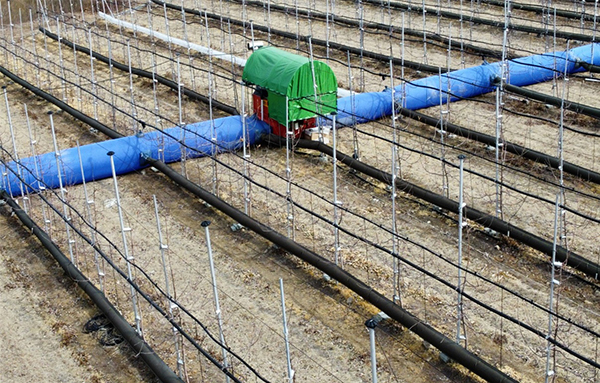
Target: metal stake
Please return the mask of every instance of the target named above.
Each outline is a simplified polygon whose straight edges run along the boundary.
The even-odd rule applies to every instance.
[[[396,202],[397,192],[396,183],[398,175],[398,161],[397,146],[398,142],[396,122],[396,99],[393,66],[393,62],[390,58],[389,67],[390,65],[390,79],[392,110],[392,130],[393,138],[391,146],[391,172],[392,176],[391,183],[392,226],[392,252],[395,256],[398,252],[399,245],[398,242]],[[393,302],[402,306],[401,296],[400,273],[400,263],[398,259],[394,257],[393,262]]]
[[[77,83],[76,92],[77,90],[77,97],[79,105],[79,109],[81,110],[82,108],[82,104],[81,75],[79,74],[77,61],[77,50],[75,45],[73,45],[73,59],[74,67]],[[72,25],[72,39],[75,43],[76,40],[76,36],[75,27],[76,26]]]
[[[41,66],[39,62],[39,55],[37,49],[37,47],[33,25],[33,17],[32,10],[30,7],[29,11],[30,23],[30,29],[34,55],[34,62],[37,69],[36,73],[37,87],[41,89],[41,78],[40,80],[41,72]]]
[[[340,219],[338,210],[342,203],[342,202],[338,200],[337,188],[337,133],[336,122],[337,112],[331,112],[332,118],[332,137],[333,153],[332,157],[333,173],[333,202],[334,206],[333,211],[334,233],[334,254],[335,264],[339,266],[341,263],[343,266],[343,261],[340,257],[339,221]]]
[[[60,24],[59,17],[56,17],[58,46],[59,60],[59,65],[61,70],[61,74],[62,94],[63,94],[62,98],[63,102],[67,103],[66,86],[66,82],[65,77],[66,79],[65,69],[62,52],[62,46],[61,39],[62,41],[61,33],[61,29]]]
[[[245,94],[246,90],[244,82],[242,82],[241,91],[241,109],[242,123],[243,155],[244,189],[244,211],[246,215],[249,215],[250,196],[249,193],[249,174],[248,163],[250,159],[249,147],[248,142],[248,135],[246,119],[245,104]]]
[[[459,344],[461,340],[466,340],[465,336],[461,335],[461,329],[463,318],[463,313],[462,294],[463,290],[462,281],[462,245],[463,229],[467,224],[465,221],[463,224],[463,210],[466,205],[463,201],[463,181],[464,171],[463,173],[464,160],[466,156],[462,154],[458,156],[460,162],[459,167],[460,174],[459,175],[459,200],[458,223],[458,270],[457,293],[458,291],[457,300],[457,310],[456,343]]]
[[[446,133],[444,125],[445,119],[445,115],[449,112],[444,109],[444,94],[442,77],[441,66],[439,69],[439,91],[440,113],[440,128],[438,132],[440,133],[440,147],[441,161],[442,183],[442,192],[447,198],[449,195],[449,189],[447,179],[447,173],[445,159],[445,137]],[[446,78],[448,82],[449,80],[448,75]]]
[[[422,17],[423,23],[422,27],[423,33],[423,61],[426,65],[428,61],[427,56],[427,40],[426,21],[426,17],[425,0],[422,0]]]
[[[13,159],[16,164],[20,164],[20,162],[16,142],[12,121],[10,110],[10,106],[8,101],[7,88],[6,86],[2,86],[5,102],[7,113],[7,117],[11,138],[13,149]],[[24,210],[27,214],[28,209],[27,206],[28,198],[25,194],[23,184],[22,182],[19,182],[20,190],[20,194],[23,199],[23,204]],[[19,178],[23,178],[22,166],[17,166],[17,173]]]
[[[96,85],[96,81],[94,73],[94,62],[95,58],[93,56],[92,44],[91,29],[88,29],[88,36],[90,55],[91,77],[92,86],[93,102],[94,118],[98,121],[98,115],[97,98],[98,100]]]
[[[43,175],[40,169],[39,158],[37,158],[35,147],[36,142],[33,138],[33,136],[29,116],[27,106],[27,104],[24,104],[24,107],[29,138],[31,155],[34,159],[34,165],[36,177],[36,181],[38,185],[38,190],[41,192],[46,189],[42,181],[43,179]],[[51,239],[51,221],[46,213],[45,204],[42,202],[41,204],[42,216],[44,227],[44,231]]]
[[[102,292],[105,293],[104,282],[104,277],[105,275],[103,266],[98,252],[95,248],[96,243],[97,243],[95,226],[92,222],[91,204],[94,204],[94,200],[90,199],[87,189],[85,173],[83,165],[79,142],[77,140],[77,149],[82,178],[82,182],[86,204],[86,211],[87,219],[90,225],[91,245],[94,250],[94,262],[96,266],[99,280],[100,287]]]
[[[125,227],[119,193],[116,172],[113,157],[115,153],[110,150],[107,154],[110,158],[112,174],[119,217],[123,246],[127,265],[128,281],[129,282],[133,282],[133,277],[132,273],[131,262],[134,258],[129,252],[127,243],[126,232],[130,232],[132,228]],[[143,335],[140,324],[141,318],[138,312],[137,297],[136,292],[132,284],[130,283],[131,297],[137,333],[141,336]]]
[[[204,13],[205,15],[205,22],[207,37],[207,45],[209,49],[209,53],[208,57],[209,61],[208,80],[209,86],[209,114],[211,134],[211,141],[212,145],[211,149],[213,175],[212,176],[212,193],[217,196],[217,163],[216,159],[217,151],[217,145],[216,147],[217,139],[216,132],[214,124],[212,107],[213,87],[212,80],[213,82],[212,75],[213,68],[212,63],[212,56],[213,54],[210,41],[210,34],[207,14],[205,9]]]
[[[286,351],[287,369],[288,383],[293,383],[294,374],[294,370],[292,368],[291,363],[289,341],[289,334],[287,324],[284,289],[283,280],[280,278],[279,280],[280,284],[281,304],[282,308],[283,328]]]
[[[182,99],[183,85],[181,78],[180,65],[180,57],[178,52],[176,55],[177,74],[178,96],[179,123],[179,126],[182,132],[181,147],[181,171],[183,176],[187,178],[186,160],[187,158],[187,150],[185,145],[186,129],[184,128],[183,115]]]
[[[556,197],[555,204],[554,227],[553,246],[552,251],[551,270],[551,274],[549,298],[549,306],[548,327],[546,351],[546,360],[545,383],[549,382],[555,374],[554,370],[551,369],[550,365],[551,357],[554,347],[550,341],[552,335],[553,327],[554,301],[554,293],[555,285],[559,285],[559,281],[555,277],[555,273],[556,269],[562,267],[562,263],[556,261],[556,254],[557,244],[559,240],[558,236],[559,224],[559,216],[560,194],[559,192]]]
[[[9,2],[7,6],[8,10],[9,22],[9,26],[11,42],[13,54],[14,68],[15,71],[17,71],[16,47],[14,36],[13,28],[14,24],[12,22],[12,16],[10,2]]]
[[[287,185],[286,189],[287,213],[287,230],[288,238],[294,238],[295,234],[294,225],[295,227],[294,219],[293,202],[291,189],[292,187],[292,178],[291,160],[290,156],[292,144],[295,137],[293,126],[290,126],[289,117],[289,100],[286,94],[285,120],[286,118],[286,175]]]
[[[171,70],[172,78],[174,82],[176,80],[175,73],[175,69],[173,63],[174,63],[173,52],[170,35],[169,24],[167,14],[167,10],[166,3],[163,4],[163,5],[165,24],[166,30],[166,34],[168,37],[168,48],[170,56]]]
[[[131,111],[132,121],[132,130],[134,134],[138,133],[137,124],[138,124],[136,107],[134,91],[133,82],[133,78],[131,58],[130,40],[127,38],[126,45],[128,61],[129,87],[131,99],[131,105],[132,113]]]
[[[53,112],[49,111],[48,113],[50,120],[51,129],[55,154],[58,178],[61,197],[61,201],[63,206],[63,217],[65,224],[66,231],[70,257],[71,262],[76,265],[73,250],[73,244],[75,241],[71,239],[71,236],[69,222],[71,219],[68,215],[66,200],[65,190],[63,184],[61,167],[60,162],[60,157],[61,155],[58,149],[54,125],[53,120]]]
[[[353,130],[353,158],[359,160],[360,160],[358,141],[357,132],[357,128],[355,108],[355,97],[353,89],[353,79],[351,68],[350,51],[347,51],[348,75],[349,88],[351,101],[352,124]]]
[[[227,357],[228,353],[226,348],[225,343],[223,332],[223,324],[221,312],[219,302],[217,285],[214,265],[211,245],[209,229],[210,221],[203,221],[200,225],[205,228],[206,240],[209,260],[212,283],[214,297],[215,307],[215,311],[218,323],[222,353],[223,361],[223,369],[226,370],[229,368]],[[230,380],[228,375],[226,375],[226,383],[229,383]]]
[[[310,55],[311,70],[313,85],[314,97],[315,107],[315,111],[318,116],[320,115],[320,101],[318,97],[318,88],[316,80],[316,75],[314,67],[314,60],[312,42],[312,38],[309,34],[308,38]],[[324,141],[323,135],[323,131],[320,123],[318,129],[319,143]]]
[[[371,370],[372,374],[372,383],[377,383],[377,368],[376,353],[375,330],[377,324],[370,318],[365,324],[369,331],[370,347]]]
[[[165,253],[169,246],[163,242],[162,232],[161,228],[156,195],[153,195],[153,199],[159,240],[159,247],[161,254],[161,261],[162,263],[165,281],[165,288],[167,296],[167,304],[169,312],[169,316],[171,320],[174,320],[173,309],[178,306],[172,302],[172,298],[165,258]],[[183,368],[184,362],[181,357],[181,353],[179,349],[178,332],[177,328],[173,326],[172,329],[176,354],[177,360],[178,377],[182,377],[183,373]]]

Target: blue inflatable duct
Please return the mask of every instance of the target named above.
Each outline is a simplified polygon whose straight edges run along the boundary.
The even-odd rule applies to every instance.
[[[209,156],[221,152],[239,150],[242,146],[242,121],[240,116],[231,116],[214,120],[214,125],[218,145],[213,145],[210,141],[212,129],[209,121],[187,125],[184,129],[177,127],[166,129],[164,134],[158,131],[106,141],[60,151],[60,171],[63,185],[79,184],[83,182],[79,151],[86,182],[110,177],[112,173],[108,152],[114,152],[115,170],[118,175],[146,168],[144,156],[162,160],[167,163],[179,161],[182,157],[182,142],[191,149],[184,149],[186,158]],[[440,92],[443,102],[450,102],[483,94],[495,90],[494,82],[501,75],[501,63],[492,63],[417,80],[395,88],[395,102],[408,109],[415,110],[440,105]],[[583,71],[578,62],[600,62],[600,44],[591,44],[572,49],[567,52],[557,52],[531,56],[507,62],[507,83],[518,86],[525,86],[553,79],[556,71],[560,74]],[[46,187],[55,188],[60,187],[56,153],[48,153],[35,157],[21,160],[22,167],[18,167],[14,162],[8,164],[9,169],[0,165],[1,187],[15,197],[23,192]],[[382,92],[364,93],[338,99],[338,124],[349,125],[375,120],[392,114],[391,89]],[[258,143],[262,135],[270,132],[270,126],[251,116],[247,118],[248,144],[253,145]],[[20,181],[17,174],[21,174],[27,189]],[[330,119],[323,119],[322,124],[330,123]],[[448,87],[452,95],[448,97]],[[38,176],[43,182],[37,181]]]
[[[433,76],[409,82],[404,85],[404,91],[402,85],[395,87],[395,100],[398,105],[411,110],[415,110],[440,105],[440,92],[442,102],[451,102],[480,95],[495,90],[494,81],[501,77],[501,62],[489,64],[459,70],[438,76]],[[577,63],[582,62],[592,63],[600,61],[600,44],[596,43],[572,49],[567,52],[557,52],[530,56],[513,60],[507,61],[507,82],[512,85],[519,86],[525,86],[550,80],[555,74],[572,73],[585,70]],[[336,121],[344,125],[351,125],[379,119],[392,114],[391,89],[381,92],[356,94],[352,97],[346,97],[338,100],[338,115]],[[452,95],[449,100],[448,92]]]
[[[170,163],[181,160],[183,153],[188,158],[207,156],[226,151],[234,151],[242,148],[243,126],[241,116],[232,116],[213,120],[218,146],[209,141],[212,136],[212,128],[209,121],[186,125],[184,129],[177,127],[165,129],[164,133],[157,131],[120,138],[87,145],[59,151],[60,174],[64,186],[82,183],[83,179],[80,163],[80,156],[86,182],[112,177],[112,171],[108,152],[114,152],[115,172],[119,175],[145,168],[144,155]],[[28,190],[23,185],[23,192],[46,187],[57,189],[60,185],[56,154],[52,152],[19,160],[22,166],[18,166],[13,162],[8,164],[12,171],[0,166],[2,178],[2,187],[15,197],[21,194],[21,183],[16,175],[20,173],[25,185],[30,185]],[[261,136],[270,132],[270,127],[253,117],[246,118],[247,140],[250,145],[256,144]],[[181,143],[185,142],[185,148]]]

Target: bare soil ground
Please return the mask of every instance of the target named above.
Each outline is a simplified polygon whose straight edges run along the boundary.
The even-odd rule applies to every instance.
[[[187,194],[161,175],[148,170],[118,178],[126,226],[133,228],[127,239],[136,264],[163,288],[164,284],[152,198],[156,196],[165,239],[170,280],[176,299],[214,334],[218,334],[202,221],[209,220],[227,345],[272,382],[285,379],[285,356],[282,336],[279,278],[284,279],[295,382],[370,382],[368,334],[363,323],[378,311],[338,284],[325,282],[321,274],[246,230],[231,233],[232,220]],[[143,368],[127,367],[133,358],[124,347],[104,347],[80,329],[95,311],[45,255],[5,208],[2,223],[2,304],[22,303],[6,320],[23,322],[10,342],[21,350],[5,358],[0,371],[23,381],[41,377],[49,381],[135,381],[152,379]],[[177,93],[159,87],[156,99],[150,81],[134,78],[132,97],[127,73],[110,73],[106,65],[94,63],[95,90],[88,56],[74,53],[37,33],[25,36],[15,51],[30,61],[25,63],[1,52],[2,65],[122,133],[134,134],[141,126],[111,106],[129,113],[134,97],[136,117],[162,128],[177,125],[179,116]],[[483,235],[480,227],[470,226],[465,234],[466,267],[546,307],[549,281],[547,258],[509,239],[499,240]],[[545,368],[545,341],[467,301],[465,326],[469,349],[521,381],[539,381]],[[334,243],[332,227],[301,211],[304,207],[332,219],[332,162],[309,151],[292,153],[292,195],[296,204],[292,232],[297,241],[332,260]],[[442,214],[401,192],[397,206],[398,231],[405,237],[437,251],[438,257],[405,240],[396,242],[401,256],[455,283],[457,270],[445,260],[456,260],[456,226],[454,214]],[[397,324],[385,323],[377,332],[380,381],[477,381],[457,365],[441,363],[437,352]],[[342,224],[363,238],[390,249],[396,240],[389,234],[392,208],[388,186],[339,168],[338,189],[344,208]],[[285,149],[251,148],[250,177],[280,194],[252,186],[250,214],[283,234],[290,228],[286,201]],[[456,293],[405,265],[400,276],[404,307],[453,338],[455,329]],[[115,60],[128,62],[125,40],[131,37],[132,65],[156,71],[169,78],[174,67],[168,45],[110,26],[87,13],[87,22],[96,22],[92,42],[94,50],[108,55],[108,35]],[[375,250],[355,237],[340,234],[340,255],[344,268],[390,297],[393,290],[393,262],[386,252]],[[7,89],[14,130],[21,158],[29,154],[29,137],[23,105],[27,102],[37,154],[54,151],[46,111],[57,109],[10,84]],[[223,154],[217,163],[208,158],[185,161],[188,177],[241,209],[243,205],[242,177],[227,168],[244,168],[239,155]],[[86,185],[93,201],[92,222],[106,238],[99,238],[100,246],[121,269],[127,266],[113,245],[122,249],[119,223],[111,179]],[[560,313],[598,332],[600,295],[596,286],[564,274],[561,278]],[[470,274],[465,291],[541,331],[547,331],[547,314]],[[551,240],[553,207],[505,190],[505,214],[511,222]],[[213,76],[214,85],[208,83],[209,62],[200,56],[192,60],[180,49],[184,85],[229,104],[239,103],[240,90],[228,80]],[[516,115],[505,120],[505,139],[555,154],[557,132],[552,124],[536,124]],[[424,155],[400,149],[401,177],[442,193],[441,163]],[[393,132],[383,124],[362,124],[358,133],[362,161],[390,170],[391,147],[375,136],[390,140]],[[146,339],[174,369],[177,361],[170,327],[143,301],[140,306]],[[450,121],[492,134],[495,126],[493,105],[465,101],[451,106]],[[600,257],[598,225],[569,216],[569,245],[592,259]],[[106,139],[60,112],[54,115],[59,149]],[[263,9],[247,7],[245,17],[239,5],[210,3],[213,11],[293,31],[294,18],[273,12],[267,20]],[[598,171],[597,139],[568,136],[564,158]],[[186,363],[184,377],[193,383],[223,378],[187,343],[178,343]],[[557,381],[597,382],[598,372],[563,353],[557,353]],[[365,60],[362,65],[375,73],[360,72],[353,57],[354,90],[377,91],[390,84],[378,74],[388,72],[387,64]],[[466,180],[466,204],[493,212],[494,185],[469,174]],[[174,37],[193,36],[194,43],[208,44],[204,19],[189,17],[185,30],[178,12],[168,11],[168,30]],[[105,292],[133,324],[129,287],[105,265]],[[559,337],[572,347],[598,361],[598,340],[561,322]],[[552,199],[556,189],[529,176],[507,171],[505,181],[529,192]],[[149,17],[145,7],[121,18],[167,33],[163,9],[154,6]],[[176,311],[176,317],[201,346],[220,361],[220,350],[191,318]],[[569,81],[569,99],[599,106],[593,83],[578,79]],[[74,244],[77,264],[93,281],[99,283],[93,252],[78,239]],[[511,48],[523,54],[544,52],[544,42],[526,34],[511,35]],[[397,140],[404,146],[439,155],[440,148],[429,140],[402,133]],[[210,38],[213,48],[229,52],[228,26],[210,21]],[[186,122],[206,120],[209,116],[206,106],[183,99],[183,118]],[[569,205],[598,217],[598,201],[568,194]],[[332,54],[331,62],[341,86],[348,87],[345,53]],[[498,30],[475,26],[476,43],[498,45]],[[86,210],[83,186],[69,186],[67,200],[81,212]],[[65,22],[61,33],[85,47],[89,44],[87,33]],[[489,156],[478,145],[456,138],[445,157],[454,159],[462,147]],[[64,226],[55,214],[47,228],[68,253]],[[384,54],[389,52],[389,38],[368,35],[364,46]],[[356,47],[359,34],[337,26],[331,38]],[[134,279],[165,308],[164,298],[138,270]],[[300,23],[299,32],[325,38],[324,22]],[[231,41],[235,55],[246,56],[244,31],[235,28]],[[481,57],[452,52],[451,66],[481,64]],[[448,67],[446,50],[428,47],[428,63]],[[338,143],[341,152],[352,153],[353,131],[345,128],[339,132]],[[491,175],[495,165],[475,157],[466,161],[469,169]],[[404,129],[438,139],[435,130],[404,119]],[[423,60],[422,41],[407,42],[407,59]],[[48,211],[37,197],[31,196],[29,209],[39,222]],[[458,170],[447,167],[449,196],[457,198]],[[377,7],[365,7],[366,19],[384,23],[388,16]],[[567,177],[568,186],[597,195],[598,187]],[[356,18],[356,9],[350,2],[337,2],[338,14]],[[45,357],[55,368],[38,370],[21,368]],[[6,121],[0,125],[1,144],[8,148],[10,136]],[[238,361],[233,365],[244,381],[254,381],[249,372]],[[213,62],[213,72],[230,76],[230,66]],[[272,37],[272,43],[293,49],[297,44]],[[530,110],[555,120],[556,110]],[[550,83],[532,87],[549,94],[553,91]],[[436,32],[435,17],[429,17],[427,27]],[[422,17],[415,14],[407,24],[418,25]],[[573,117],[568,123],[584,128],[583,123]],[[407,70],[406,77],[416,78],[424,75]],[[56,195],[44,193],[59,208]],[[105,103],[92,101],[94,90]],[[501,9],[485,9],[500,18]],[[0,118],[6,118],[6,106],[1,105]],[[192,61],[197,69],[190,70],[183,64]],[[425,112],[439,116],[439,107]],[[71,85],[48,73],[68,78]],[[493,94],[478,99],[493,102]],[[326,56],[324,49],[316,49],[317,56]],[[543,174],[547,169],[532,169],[532,173]],[[398,26],[399,14],[395,11],[392,18]],[[79,228],[90,231],[78,218]],[[211,182],[216,168],[218,183]],[[75,83],[89,92],[76,90]],[[451,35],[459,34],[454,24]]]

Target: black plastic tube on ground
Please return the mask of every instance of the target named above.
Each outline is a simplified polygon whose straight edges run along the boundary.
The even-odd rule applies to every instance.
[[[592,73],[600,73],[600,66],[596,65],[593,65],[589,63],[581,61],[579,61],[578,64],[582,67],[588,71]]]
[[[575,12],[556,8],[550,9],[546,7],[535,5],[520,3],[518,3],[511,1],[510,6],[510,10],[520,10],[529,12],[533,12],[539,14],[546,14],[554,15],[567,18],[579,20],[583,19],[589,21],[594,21],[594,15],[580,12]],[[493,0],[481,0],[482,3],[488,4],[500,7],[505,7],[506,5],[505,1]]]
[[[375,52],[362,49],[346,45],[331,41],[327,42],[326,40],[311,38],[312,44],[323,47],[329,47],[332,51],[349,52],[353,54],[383,62],[389,63],[391,59],[395,65],[402,65],[405,67],[425,72],[437,74],[440,72],[440,67],[411,61],[404,59],[397,58]],[[229,22],[233,25],[249,27],[250,22],[233,19],[220,15],[183,7],[179,5],[167,3],[159,0],[151,0],[155,3],[173,10],[182,11],[202,17],[205,15],[209,18],[226,22]],[[267,32],[271,34],[295,41],[297,39],[300,41],[308,42],[309,36],[300,35],[298,36],[294,33],[267,27],[262,25],[252,24],[255,31]],[[448,68],[441,68],[441,73],[446,73]]]
[[[408,3],[387,1],[385,4],[391,8],[420,13],[426,13],[430,15],[438,15],[449,19],[464,20],[470,23],[493,26],[493,27],[504,28],[504,20],[498,20],[488,19],[477,17],[467,16],[456,13],[445,11],[439,9],[426,7],[424,8],[418,5]],[[511,23],[509,27],[510,31],[516,31],[535,34],[540,36],[553,35],[559,38],[589,42],[593,42],[596,38],[590,34],[573,33],[556,30],[552,31],[541,28],[518,24]],[[381,0],[364,0],[362,1],[377,6],[381,6]]]
[[[211,193],[190,181],[162,162],[150,158],[146,158],[149,164],[162,172],[172,180],[209,204],[235,220],[245,227],[251,230],[285,250],[322,271],[339,282],[394,319],[451,358],[482,378],[490,382],[515,382],[517,381],[465,349],[435,329],[426,324],[355,277],[328,260],[243,213]]]
[[[600,120],[600,109],[586,105],[565,100],[564,101],[560,98],[547,95],[546,94],[534,91],[513,85],[508,84],[504,84],[503,87],[505,91],[523,96],[558,107],[564,106],[565,109],[589,116]]]
[[[66,103],[38,88],[4,68],[5,67],[0,66],[0,73],[1,73],[16,83],[30,91],[36,95],[46,100],[55,105],[76,119],[83,122],[107,135],[109,138],[120,138],[125,136],[108,127],[89,116],[70,106]]]
[[[401,35],[401,33],[421,38],[423,37],[423,31],[409,28],[401,28],[391,25],[364,20],[361,22],[355,19],[351,19],[335,15],[335,17],[329,16],[325,13],[319,12],[315,10],[310,10],[295,8],[285,5],[279,5],[271,3],[270,10],[277,10],[289,14],[297,14],[301,16],[317,19],[325,20],[329,17],[330,22],[341,24],[353,27],[361,27],[384,31],[391,34]],[[437,34],[430,33],[426,36],[433,41],[437,41],[446,46],[451,45],[452,47],[485,56],[489,58],[502,58],[502,52],[498,50],[489,49],[485,47],[478,46],[461,41],[454,40]],[[239,4],[242,3],[262,8],[265,4],[261,1],[253,0],[233,0]],[[508,60],[519,57],[511,52],[506,52],[509,55]]]
[[[493,230],[516,240],[551,257],[553,250],[553,244],[546,240],[529,232],[481,211],[471,208],[467,208],[464,213],[467,218]],[[396,177],[396,185],[399,190],[412,195],[449,211],[458,212],[458,202],[452,200],[406,181]],[[560,246],[556,246],[556,259],[577,270],[593,278],[597,279],[600,274],[600,266],[573,252],[567,250]],[[357,160],[346,154],[336,151],[337,160],[362,173],[389,184],[392,178],[390,174]],[[300,139],[294,142],[295,147],[316,150],[330,156],[333,156],[333,148],[320,142]],[[275,142],[280,142],[279,137],[271,135],[269,139]],[[284,146],[286,143],[278,143]]]
[[[183,86],[182,91],[183,94],[193,100],[197,100],[207,104],[211,103],[212,106],[220,110],[233,115],[239,115],[239,112],[234,108],[217,100],[209,100],[209,97],[196,92]],[[151,80],[155,80],[160,83],[172,89],[177,91],[179,87],[177,83],[162,76],[139,68],[131,67],[131,73],[140,77],[146,78]],[[112,65],[117,69],[122,71],[129,72],[129,65],[124,64],[96,52],[91,52],[92,57],[106,64]],[[60,42],[69,47],[86,54],[90,56],[90,49],[76,44],[66,39],[61,37]],[[58,36],[42,27],[38,27],[40,31],[52,39],[58,41]]]
[[[509,152],[537,162],[545,164],[556,169],[560,166],[560,162],[558,158],[515,144],[508,142],[504,142],[505,149]],[[449,122],[444,122],[444,129],[451,133],[492,146],[496,145],[496,138],[490,135],[472,130]],[[569,162],[563,161],[563,170],[568,173],[576,176],[588,181],[600,184],[600,174]],[[410,118],[434,127],[440,126],[440,120],[422,113],[403,108],[398,108],[399,113]]]
[[[26,227],[38,238],[41,243],[50,253],[65,272],[88,296],[92,301],[110,321],[132,348],[148,366],[161,382],[170,383],[184,383],[138,334],[134,328],[130,325],[100,290],[95,287],[85,276],[61,251],[47,235],[4,190],[0,190],[0,199],[5,200],[12,210],[22,223]]]

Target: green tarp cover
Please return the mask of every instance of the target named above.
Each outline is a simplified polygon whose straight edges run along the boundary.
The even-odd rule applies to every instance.
[[[262,47],[255,51],[248,60],[244,69],[243,78],[245,82],[259,86],[268,90],[269,116],[282,124],[286,126],[286,96],[288,100],[288,118],[289,122],[315,117],[315,95],[311,65],[307,58],[272,47]],[[331,68],[324,63],[314,60],[315,80],[317,87],[317,101],[316,112],[323,114],[329,114],[337,109],[337,80]]]

